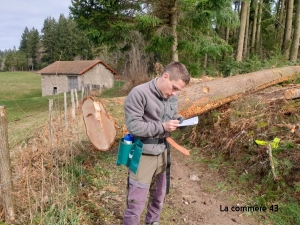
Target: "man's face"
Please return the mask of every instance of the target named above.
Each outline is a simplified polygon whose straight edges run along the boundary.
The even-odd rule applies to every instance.
[[[169,77],[170,77],[168,73],[164,73],[162,77],[163,81],[163,86],[162,84],[161,90],[160,90],[164,98],[169,98],[170,96],[174,96],[186,86],[185,82],[180,79],[176,81],[177,80],[170,80]]]

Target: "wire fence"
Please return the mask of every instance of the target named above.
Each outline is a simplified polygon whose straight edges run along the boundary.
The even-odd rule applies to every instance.
[[[15,109],[7,112],[8,120],[8,140],[11,162],[11,169],[12,173],[11,180],[1,180],[0,187],[0,195],[12,191],[18,217],[18,222],[25,224],[32,224],[37,213],[44,218],[45,208],[51,206],[62,209],[67,202],[69,192],[67,183],[69,183],[74,171],[63,169],[63,166],[74,162],[74,159],[80,148],[84,148],[83,144],[87,142],[88,138],[85,134],[85,128],[81,112],[81,108],[82,100],[91,93],[87,91],[77,92],[75,89],[70,92],[63,95],[51,96],[46,103],[42,101],[43,106],[37,106],[33,103],[28,107],[37,107],[36,113],[27,113],[33,111],[16,104]],[[0,207],[0,219],[4,219],[7,213],[4,207]],[[7,184],[13,182],[13,190],[7,190]]]

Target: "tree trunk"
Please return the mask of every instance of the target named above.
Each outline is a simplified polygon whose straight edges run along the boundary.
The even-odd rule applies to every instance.
[[[259,5],[258,8],[259,6],[258,18],[257,27],[256,40],[256,44],[255,49],[256,47],[256,52],[257,54],[260,53],[260,57],[262,60],[262,53],[261,55],[262,49],[261,42],[260,38],[261,40],[261,22],[262,14],[263,4],[263,0],[261,0],[259,1]]]
[[[0,178],[1,192],[3,203],[3,207],[5,211],[5,220],[7,223],[11,222],[16,219],[15,218],[15,209],[12,192],[13,192],[13,187],[12,176],[10,156],[9,152],[8,139],[8,133],[7,118],[6,113],[5,106],[0,106]]]
[[[266,88],[275,84],[280,83],[295,77],[296,73],[300,72],[300,66],[292,66],[290,67],[285,67],[254,72],[246,74],[217,79],[211,81],[193,85],[187,87],[179,94],[179,106],[178,111],[183,117],[188,118],[198,115],[218,107],[222,105],[235,100],[244,95]]]
[[[298,52],[299,48],[300,28],[300,0],[297,0],[297,7],[295,15],[296,18],[295,19],[294,32],[293,37],[290,54],[290,61],[295,62],[297,61]]]
[[[282,47],[282,52],[286,59],[290,58],[289,57],[290,47],[291,36],[292,30],[292,24],[293,10],[294,0],[288,0],[287,2],[287,6],[286,19],[285,24],[284,37]]]
[[[278,19],[276,23],[277,25],[275,27],[275,38],[278,48],[280,48],[280,40],[282,36],[284,27],[284,22],[283,20],[284,16],[285,0],[279,0],[278,3],[278,10],[277,15],[278,13]]]
[[[245,34],[244,45],[243,56],[246,57],[247,57],[248,51],[248,43],[249,37],[248,39],[249,35],[249,21],[250,11],[250,7],[248,7],[248,9],[247,14],[246,19],[247,17],[246,22]]]
[[[174,61],[178,62],[179,60],[177,47],[178,43],[177,30],[177,23],[178,17],[177,0],[176,2],[175,0],[174,5],[171,10],[171,25],[173,40],[174,38],[173,43],[171,48],[172,52],[172,61]]]
[[[95,101],[90,97],[84,100],[82,106],[82,112],[85,124],[87,134],[90,140],[96,149],[103,151],[107,150],[111,147],[115,140],[116,135],[116,131],[114,119],[107,113],[101,101]]]
[[[254,12],[253,25],[252,29],[251,42],[251,53],[253,54],[255,53],[256,39],[257,25],[257,21],[258,7],[258,3],[257,1],[259,0],[254,0],[253,5],[254,3]]]
[[[239,32],[238,44],[237,48],[236,57],[236,61],[238,62],[242,61],[243,53],[244,42],[245,30],[246,26],[247,18],[249,3],[248,1],[244,1],[242,2],[241,13],[241,22]]]

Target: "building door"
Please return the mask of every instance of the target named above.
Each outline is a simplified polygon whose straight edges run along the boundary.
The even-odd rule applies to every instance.
[[[68,76],[68,91],[71,91],[71,89],[76,89],[78,92],[78,77],[76,76]]]

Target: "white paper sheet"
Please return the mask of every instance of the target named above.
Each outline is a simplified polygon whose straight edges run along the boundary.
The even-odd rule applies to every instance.
[[[198,124],[198,116],[196,116],[185,120],[181,123],[177,126],[179,127],[184,126],[189,126]]]

